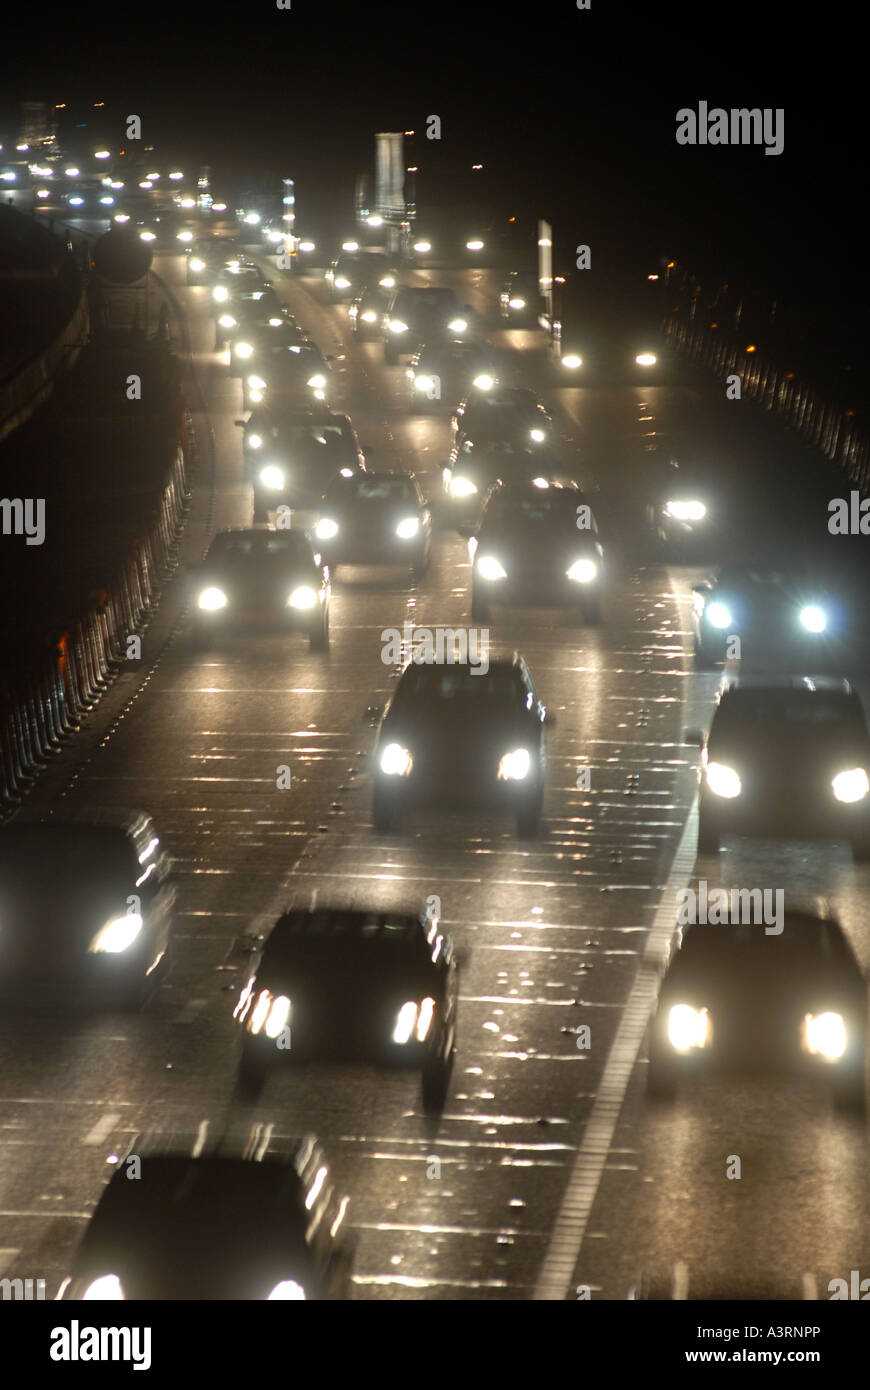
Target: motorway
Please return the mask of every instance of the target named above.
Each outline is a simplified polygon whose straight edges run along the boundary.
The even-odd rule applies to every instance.
[[[625,1297],[643,1270],[674,1282],[680,1296],[826,1297],[827,1280],[870,1267],[865,1125],[833,1113],[828,1095],[798,1081],[687,1085],[671,1108],[644,1099],[645,1025],[656,969],[674,929],[676,891],[697,876],[736,885],[784,887],[787,907],[823,896],[837,913],[865,970],[870,970],[870,871],[842,845],[727,844],[719,862],[695,859],[696,750],[681,742],[685,727],[707,726],[721,676],[693,672],[688,620],[692,585],[710,571],[656,561],[640,526],[651,461],[673,446],[787,489],[790,444],[743,407],[726,406],[718,387],[679,368],[667,386],[560,387],[536,333],[503,330],[495,312],[500,279],[488,270],[415,272],[418,281],[453,285],[480,315],[486,337],[504,351],[514,383],[532,385],[554,413],[563,463],[593,494],[609,565],[602,627],[580,629],[551,614],[495,616],[492,648],[522,651],[554,723],[541,839],[519,843],[511,820],[417,816],[381,838],[371,828],[368,765],[375,729],[371,707],[383,707],[399,672],[381,661],[383,628],[469,623],[467,543],[439,527],[430,572],[413,586],[403,571],[341,570],[333,592],[330,652],[310,653],[304,638],[251,637],[203,654],[189,644],[186,612],[195,564],[218,526],[250,524],[252,508],[241,459],[241,387],[216,352],[206,290],[186,288],[182,256],[163,255],[154,264],[179,304],[200,463],[180,566],[144,638],[142,662],[120,676],[79,737],[55,759],[28,801],[139,805],[152,812],[177,865],[176,966],[143,1014],[58,1021],[36,1015],[0,1022],[0,1276],[43,1277],[53,1297],[116,1157],[140,1129],[181,1132],[199,1141],[264,1125],[280,1134],[313,1131],[327,1148],[358,1239],[355,1299],[500,1299]],[[422,1116],[416,1075],[319,1068],[276,1075],[253,1110],[232,1101],[236,1053],[232,1009],[251,933],[267,931],[281,907],[317,899],[416,907],[434,893],[462,957],[458,1052],[451,1094],[439,1123]],[[386,368],[380,343],[357,343],[318,279],[281,276],[271,275],[288,307],[336,363],[339,409],[348,411],[375,466],[413,469],[435,499],[448,446],[449,405],[422,415],[409,412],[402,368]],[[279,765],[291,766],[291,790],[276,788]],[[742,1159],[740,1180],[725,1176],[730,1155]],[[577,1049],[579,1026],[591,1027],[590,1049]],[[589,790],[577,788],[581,767],[590,768]]]

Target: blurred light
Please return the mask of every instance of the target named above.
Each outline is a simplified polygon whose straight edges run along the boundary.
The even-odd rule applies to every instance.
[[[373,228],[381,227],[383,224],[383,217],[377,214],[373,214],[367,218],[367,225]]]
[[[111,157],[110,151],[106,150],[100,150],[94,152],[94,158],[102,160],[107,159]]]
[[[177,181],[182,180],[184,176],[182,171],[174,171],[169,174],[170,180]]]
[[[76,177],[80,174],[80,170],[76,167],[72,166],[65,170],[65,174],[70,177]]]
[[[139,187],[143,189],[149,189],[153,187],[151,181],[147,179],[139,182]]]
[[[359,243],[355,241],[351,240],[342,243],[342,251],[354,253],[359,250]]]
[[[40,189],[36,191],[36,198],[48,198],[50,195],[49,190],[45,189]]]

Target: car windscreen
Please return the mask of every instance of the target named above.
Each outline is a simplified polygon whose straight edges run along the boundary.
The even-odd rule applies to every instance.
[[[491,668],[486,674],[477,673],[477,669],[458,664],[447,666],[429,664],[409,665],[402,677],[397,697],[435,701],[441,703],[473,701],[478,702],[496,701],[525,702],[526,693],[520,677],[512,671],[495,671]]]
[[[807,693],[804,697],[797,691],[793,696],[784,698],[759,696],[731,699],[721,705],[715,719],[716,730],[730,728],[745,730],[762,728],[766,730],[851,730],[862,727],[862,722],[854,701],[847,697],[834,695],[828,696]]]
[[[229,534],[216,537],[208,553],[207,563],[228,561],[233,562],[237,560],[241,562],[263,560],[306,561],[310,563],[312,558],[310,544],[303,533],[290,530],[277,532],[261,531],[250,533]]]

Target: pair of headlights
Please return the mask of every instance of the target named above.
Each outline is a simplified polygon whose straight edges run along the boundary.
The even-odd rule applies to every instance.
[[[864,768],[853,768],[842,771],[833,777],[831,784],[834,796],[840,803],[851,804],[863,800],[870,792],[870,780]],[[710,791],[717,796],[727,799],[737,798],[742,792],[742,784],[738,773],[731,767],[715,762],[708,762],[705,768],[705,778]]]
[[[827,616],[824,610],[817,605],[811,604],[801,608],[798,615],[799,621],[804,630],[812,634],[819,634],[825,631],[827,627]],[[714,600],[705,607],[704,614],[711,625],[721,631],[733,626],[733,615],[726,604],[718,600]]]
[[[480,577],[488,581],[499,581],[507,578],[507,572],[502,564],[495,556],[485,555],[478,558],[476,562],[476,567]],[[575,582],[582,583],[591,583],[597,578],[598,568],[594,562],[586,558],[575,561],[565,573],[568,578]]]
[[[532,757],[526,748],[517,748],[503,754],[498,765],[498,781],[520,781],[528,777],[532,767]],[[380,769],[387,776],[408,776],[413,769],[413,757],[408,749],[396,743],[386,745],[380,756]]]
[[[287,599],[286,606],[301,610],[313,609],[317,604],[318,600],[317,590],[308,585],[301,585],[293,589]],[[228,603],[228,598],[224,591],[215,586],[204,589],[198,599],[198,608],[205,612],[216,612],[225,608]]]
[[[843,1016],[833,1010],[817,1014],[806,1014],[802,1024],[801,1041],[804,1051],[833,1062],[842,1058],[847,1049],[847,1032]],[[707,1047],[712,1039],[712,1024],[707,1007],[697,1008],[687,1004],[676,1004],[669,1009],[667,1029],[668,1039],[675,1051],[685,1053]]]
[[[92,1281],[82,1295],[83,1301],[126,1301],[126,1296],[120,1279],[115,1273],[107,1273]],[[269,1294],[267,1301],[306,1300],[305,1289],[295,1280],[282,1280],[275,1285]]]
[[[408,517],[400,521],[395,529],[395,534],[401,539],[411,539],[419,533],[421,524],[418,517]],[[338,534],[340,528],[337,522],[330,518],[322,518],[315,527],[315,536],[321,540],[331,540]]]

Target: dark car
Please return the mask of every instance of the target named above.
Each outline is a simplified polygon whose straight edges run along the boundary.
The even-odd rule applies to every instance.
[[[366,340],[381,336],[383,316],[393,295],[393,290],[374,280],[355,295],[348,307],[348,320],[355,337],[360,340]],[[381,278],[392,279],[389,275]]]
[[[234,330],[230,342],[230,375],[241,376],[255,372],[261,361],[268,361],[271,353],[277,349],[308,342],[306,333],[284,309],[277,312],[267,312],[268,316],[247,322],[240,322]]]
[[[658,384],[666,375],[670,360],[655,331],[629,330],[615,330],[610,326],[570,326],[562,322],[557,330],[557,362],[559,383],[572,386],[607,385]]]
[[[404,286],[397,290],[384,314],[382,324],[385,360],[390,365],[396,365],[401,355],[413,354],[422,343],[429,343],[439,338],[464,336],[470,330],[472,315],[470,305],[462,306],[454,290],[441,287],[414,287]]]
[[[698,853],[718,853],[721,837],[730,833],[764,838],[849,839],[856,858],[870,858],[870,737],[861,700],[847,681],[824,676],[786,677],[743,677],[722,693],[706,741],[698,731],[688,731],[687,741],[701,745]]]
[[[667,464],[652,480],[647,507],[647,520],[657,546],[675,561],[710,561],[710,546],[730,542],[734,516],[721,477],[708,470],[670,458]]]
[[[760,568],[725,568],[714,582],[705,581],[693,586],[692,618],[696,669],[710,669],[729,658],[759,665],[774,662],[782,669],[841,670],[852,655],[856,638],[868,635],[857,625],[855,608],[862,607],[829,580],[812,575],[806,568],[774,569]]]
[[[419,648],[404,670],[381,722],[373,759],[373,819],[376,830],[386,832],[400,815],[413,806],[480,806],[507,810],[515,814],[521,838],[536,836],[539,827],[546,767],[545,709],[537,699],[528,668],[520,656],[474,665],[470,660],[454,661],[447,640],[456,637],[452,630],[434,630],[434,642],[442,641],[446,651],[418,663],[417,655],[432,656]]]
[[[311,650],[325,650],[329,643],[329,612],[330,592],[329,573],[304,531],[287,529],[231,528],[220,532],[213,540],[198,575],[196,585],[195,636],[198,646],[210,646],[217,634],[266,626],[282,631],[307,631]]]
[[[354,1242],[344,1224],[349,1199],[338,1197],[323,1150],[313,1135],[294,1140],[274,1137],[271,1131],[243,1144],[226,1141],[202,1153],[200,1140],[148,1135],[135,1137],[102,1193],[57,1297],[60,1301],[209,1300],[255,1300],[278,1301],[342,1300],[350,1297]]]
[[[208,237],[200,239],[191,244],[190,249],[186,257],[186,277],[188,285],[213,285],[218,275],[222,271],[232,262],[241,263],[243,256],[241,244],[229,238]]]
[[[836,1103],[845,1108],[863,1110],[865,1098],[866,983],[854,953],[837,921],[789,910],[772,931],[756,920],[758,915],[738,900],[723,911],[723,922],[699,922],[683,927],[661,987],[651,1031],[648,1086],[651,1096],[672,1097],[682,1076],[719,1071],[786,1072],[824,1076],[832,1086]]]
[[[330,264],[325,276],[331,300],[335,302],[354,297],[366,285],[377,286],[388,293],[395,290],[398,280],[398,270],[386,254],[361,249],[355,252],[344,251]]]
[[[430,916],[333,907],[289,911],[277,921],[250,973],[234,1013],[244,1031],[238,1089],[246,1100],[257,1097],[273,1064],[280,1062],[337,1061],[411,1066],[421,1069],[424,1108],[429,1111],[444,1108],[454,1061],[458,994],[458,969],[450,937],[440,932],[438,920]]]
[[[431,517],[424,497],[413,475],[400,472],[369,471],[349,477],[336,476],[325,493],[314,535],[333,574],[339,564],[400,564],[409,566],[413,575],[422,575],[430,565]]]
[[[541,479],[537,482],[500,483],[489,492],[478,526],[462,528],[471,536],[469,549],[472,556],[471,616],[474,621],[488,621],[494,606],[564,607],[589,625],[600,621],[604,553],[592,509],[575,482]]]
[[[441,473],[450,524],[468,533],[467,526],[478,522],[482,507],[491,488],[498,483],[533,483],[537,480],[546,481],[562,472],[558,459],[545,447],[519,438],[511,428],[505,438],[488,433],[475,437],[461,435],[451,451],[447,466]]]
[[[452,441],[454,445],[461,436],[476,438],[509,439],[527,445],[540,446],[547,445],[552,441],[553,422],[544,405],[530,388],[506,386],[490,373],[483,373],[459,402],[451,421]]]
[[[349,417],[340,413],[301,410],[280,401],[255,409],[247,421],[235,422],[244,429],[245,470],[254,490],[254,520],[266,520],[269,509],[281,507],[315,507],[336,475],[350,477],[366,467],[361,446]]]
[[[282,303],[271,285],[245,281],[237,282],[229,301],[221,307],[221,311],[217,314],[215,344],[216,350],[221,350],[240,333],[244,333],[247,328],[267,322],[271,319],[280,319],[282,312]]]
[[[545,302],[539,288],[537,274],[514,271],[502,286],[499,297],[499,310],[501,318],[507,321],[511,327],[528,328],[537,328],[539,318],[545,311]]]
[[[171,881],[171,861],[161,845],[150,816],[141,811],[119,812],[84,808],[73,812],[21,813],[0,832],[0,993],[5,1007],[48,1008],[114,1004],[138,1008],[151,996],[168,967],[174,891]]]
[[[431,404],[454,403],[464,398],[475,381],[480,383],[480,389],[486,384],[495,382],[498,373],[494,361],[494,353],[486,344],[463,338],[447,338],[446,340],[424,345],[412,358],[406,370],[410,400],[412,409],[422,410]]]
[[[316,344],[307,339],[299,342],[264,342],[255,369],[243,374],[244,409],[263,403],[271,403],[279,399],[303,409],[320,410],[327,408],[332,394],[333,374],[329,364],[333,360],[331,355],[323,356]]]

